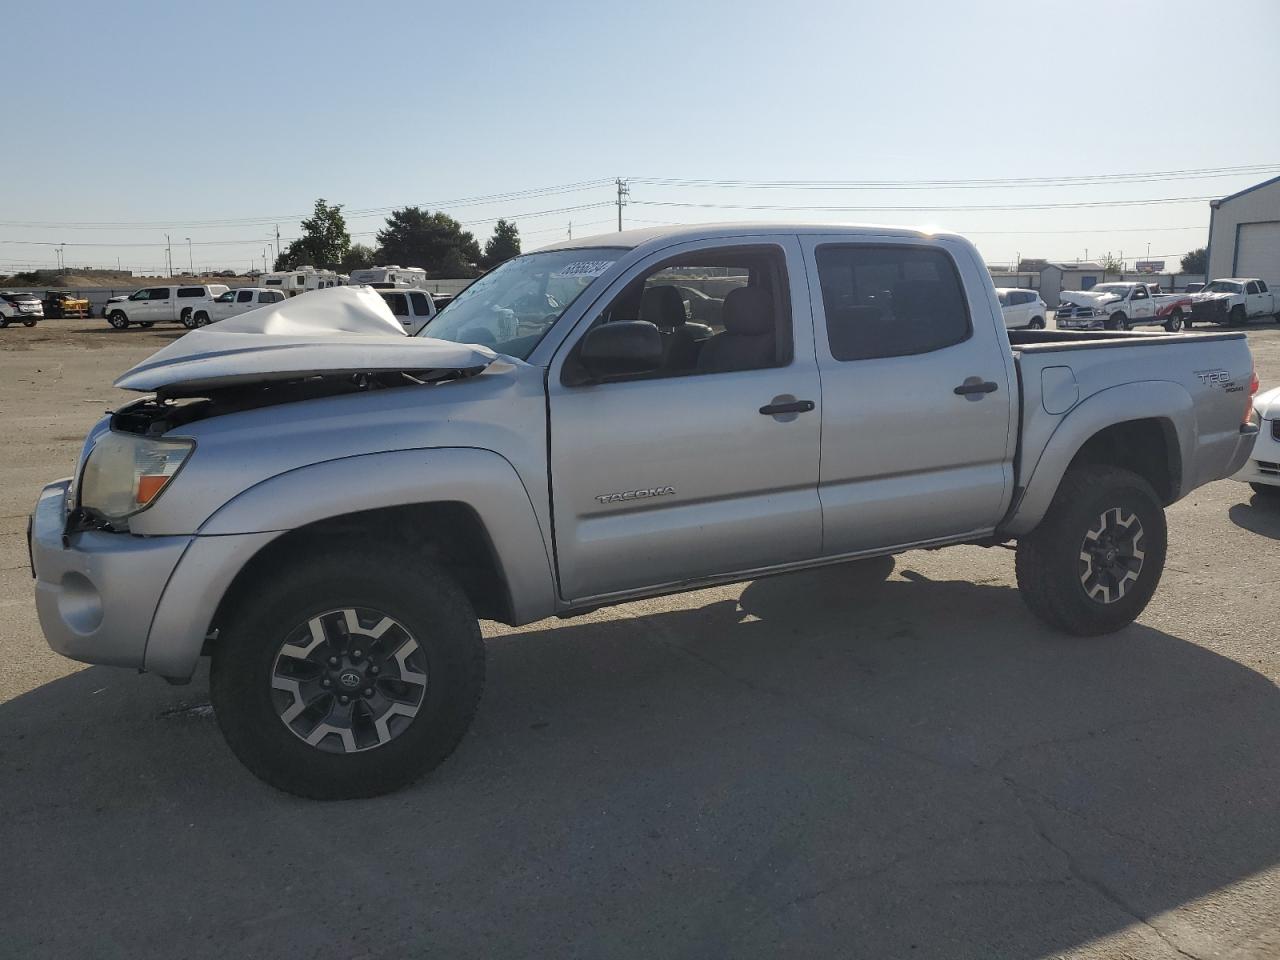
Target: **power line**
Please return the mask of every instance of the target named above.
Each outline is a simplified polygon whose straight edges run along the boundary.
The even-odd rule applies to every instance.
[[[864,205],[860,206],[802,205],[738,204],[703,203],[679,201],[652,201],[631,199],[630,203],[647,206],[758,211],[845,212],[889,211],[902,212],[946,212],[1020,210],[1039,210],[1065,208],[1091,208],[1154,205],[1176,203],[1206,202],[1214,197],[1179,197],[1124,201],[1103,201],[1056,203],[961,205],[941,206]]]

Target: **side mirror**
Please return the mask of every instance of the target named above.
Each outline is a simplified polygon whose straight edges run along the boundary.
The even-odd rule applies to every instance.
[[[661,336],[656,326],[651,322],[635,320],[607,323],[590,330],[583,340],[579,352],[579,360],[591,377],[598,380],[621,375],[649,373],[661,368],[664,359]]]

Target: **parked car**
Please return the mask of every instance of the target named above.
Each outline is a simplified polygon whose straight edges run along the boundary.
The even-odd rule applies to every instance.
[[[1211,322],[1236,326],[1241,325],[1253,319],[1269,316],[1280,322],[1276,294],[1270,291],[1265,281],[1258,278],[1227,278],[1213,280],[1191,298],[1193,305],[1190,318],[1197,322]]]
[[[1044,329],[1047,307],[1037,291],[1014,288],[996,288],[997,294],[1002,310],[1005,326],[1010,329]]]
[[[118,329],[125,329],[131,324],[148,327],[161,322],[177,322],[191,330],[199,325],[194,313],[199,310],[207,312],[214,299],[230,289],[221,283],[192,285],[162,286],[139,289],[126,297],[113,297],[108,300],[104,313],[110,325]]]
[[[1110,282],[1096,285],[1090,291],[1064,291],[1059,296],[1061,302],[1055,314],[1056,325],[1061,329],[1098,329],[1127,330],[1144,325],[1159,325],[1173,333],[1181,330],[1192,303],[1191,298],[1184,294],[1152,294],[1151,285],[1143,282]]]
[[[1232,478],[1249,484],[1254,492],[1269,498],[1280,498],[1280,387],[1259,395],[1254,399],[1253,406],[1260,428],[1250,457],[1244,467]]]
[[[477,616],[518,625],[636,599],[922,547],[1016,543],[1016,577],[1028,607],[1052,628],[1073,635],[1103,635],[1129,624],[1151,600],[1166,560],[1166,506],[1243,466],[1258,432],[1249,407],[1256,384],[1246,336],[1228,331],[1172,338],[1071,331],[1007,332],[991,278],[976,247],[954,234],[826,224],[657,228],[575,240],[509,260],[470,286],[417,337],[408,337],[378,292],[358,287],[320,291],[194,331],[122,375],[115,386],[147,394],[92,427],[72,476],[43,488],[29,528],[38,615],[52,649],[77,660],[137,667],[182,683],[209,654],[214,714],[232,750],[258,776],[282,789],[318,799],[377,795],[408,783],[452,753],[473,719],[484,678],[484,651]],[[727,268],[736,281],[725,293],[720,324],[686,335],[687,316],[672,274]]]
[[[377,292],[409,335],[416,335],[438,312],[433,299],[426,291],[413,289],[385,289],[378,288]]]
[[[47,291],[42,301],[44,316],[51,319],[76,318],[88,318],[90,310],[90,301],[86,298],[78,297],[68,291]]]
[[[283,291],[263,288],[241,287],[221,293],[208,304],[195,310],[194,315],[195,325],[201,326],[220,321],[258,308],[262,306],[281,302],[287,299]]]
[[[2,292],[0,296],[0,328],[6,327],[11,323],[20,322],[27,327],[35,327],[38,321],[44,318],[43,306],[41,301],[35,294],[27,292]]]

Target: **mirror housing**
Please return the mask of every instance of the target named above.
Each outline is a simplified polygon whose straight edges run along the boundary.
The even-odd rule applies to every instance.
[[[630,320],[603,324],[590,330],[583,339],[579,351],[579,361],[591,377],[596,381],[618,376],[649,373],[660,369],[664,359],[661,335],[653,322]]]

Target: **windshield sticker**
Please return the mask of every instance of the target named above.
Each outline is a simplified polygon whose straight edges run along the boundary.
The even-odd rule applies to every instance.
[[[617,261],[611,260],[593,260],[591,261],[577,261],[566,264],[550,275],[555,278],[593,278],[601,275]]]

